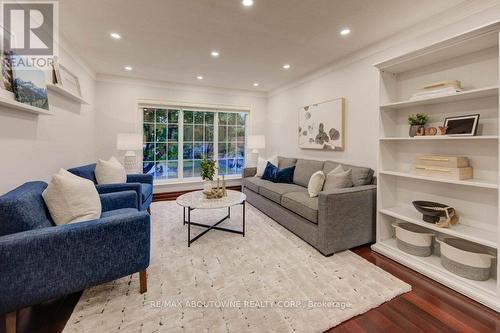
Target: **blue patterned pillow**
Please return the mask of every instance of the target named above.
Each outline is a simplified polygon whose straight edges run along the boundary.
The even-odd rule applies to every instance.
[[[275,182],[277,171],[278,173],[278,167],[277,167],[270,162],[267,162],[267,163],[266,167],[262,176],[262,179],[270,181]]]
[[[279,169],[276,173],[276,177],[275,182],[278,183],[293,183],[293,178],[295,167],[296,166],[292,166],[281,169]]]

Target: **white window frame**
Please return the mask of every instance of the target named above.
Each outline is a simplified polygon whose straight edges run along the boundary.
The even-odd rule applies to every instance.
[[[179,126],[178,133],[179,137],[178,144],[178,165],[177,178],[173,179],[154,179],[154,185],[181,184],[198,183],[203,181],[201,177],[194,177],[184,178],[183,171],[183,155],[184,133],[184,111],[202,111],[214,112],[214,159],[218,165],[218,112],[229,113],[246,113],[245,128],[245,163],[247,156],[247,141],[249,129],[249,121],[251,113],[251,106],[226,105],[216,104],[164,101],[146,99],[142,99],[138,101],[139,126],[141,135],[143,132],[143,126],[144,122],[143,113],[143,108],[179,109],[179,115],[178,122]],[[236,175],[225,175],[225,179],[230,180],[237,179],[241,179],[242,175],[238,174]],[[143,163],[143,153],[141,149],[141,171]],[[217,173],[216,177],[222,177]]]

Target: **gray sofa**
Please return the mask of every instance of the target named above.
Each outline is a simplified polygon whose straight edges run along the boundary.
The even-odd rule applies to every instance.
[[[243,174],[243,190],[247,197],[247,201],[277,222],[311,245],[324,255],[328,256],[340,251],[368,243],[374,242],[375,234],[376,188],[373,169],[343,164],[344,168],[352,170],[354,187],[320,192],[318,197],[310,198],[307,191],[307,186],[312,173],[322,169],[326,175],[340,163],[329,161],[321,161],[280,157],[277,162],[280,169],[288,166],[295,165],[293,184],[275,183],[255,177],[256,168],[245,168]]]

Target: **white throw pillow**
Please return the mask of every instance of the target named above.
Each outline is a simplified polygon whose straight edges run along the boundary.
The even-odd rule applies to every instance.
[[[262,175],[263,175],[268,162],[269,162],[275,166],[278,167],[278,157],[276,156],[274,156],[266,160],[260,157],[258,158],[257,167],[257,171],[255,177],[262,177]]]
[[[344,188],[348,188],[353,186],[352,177],[352,169],[344,171],[340,164],[336,169],[332,170],[327,176],[325,181],[323,190],[326,191]]]
[[[61,168],[58,173],[53,176],[46,189],[43,191],[42,196],[47,206],[51,216],[56,225],[61,225],[69,223],[86,221],[100,218],[102,209],[99,195],[93,182],[87,179],[75,175]]]
[[[96,179],[99,185],[101,184],[126,183],[127,175],[124,167],[115,157],[111,157],[109,161],[99,159],[96,165],[95,172]]]
[[[325,175],[322,170],[315,172],[311,177],[308,184],[308,192],[310,197],[314,197],[318,196],[319,192],[322,190],[325,179]]]

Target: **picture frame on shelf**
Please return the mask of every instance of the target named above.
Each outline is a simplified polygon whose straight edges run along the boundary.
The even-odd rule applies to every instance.
[[[57,84],[61,85],[61,76],[59,62],[57,57],[54,57],[52,65],[52,83],[57,85]]]
[[[16,101],[49,111],[49,105],[46,81],[45,75],[43,71],[34,67],[12,66],[12,75],[13,79],[12,83]]]
[[[443,127],[446,128],[446,135],[451,136],[476,136],[477,134],[478,126],[479,122],[480,114],[474,114],[470,115],[450,117],[445,118]]]
[[[56,85],[59,85],[68,91],[79,97],[82,97],[81,86],[78,77],[63,65],[58,63],[54,68],[54,75],[57,81]]]
[[[12,71],[11,58],[10,60],[11,55],[5,52],[1,54],[1,66],[2,80],[0,80],[0,97],[8,98],[9,99],[14,100],[15,98],[13,86],[13,76]]]

